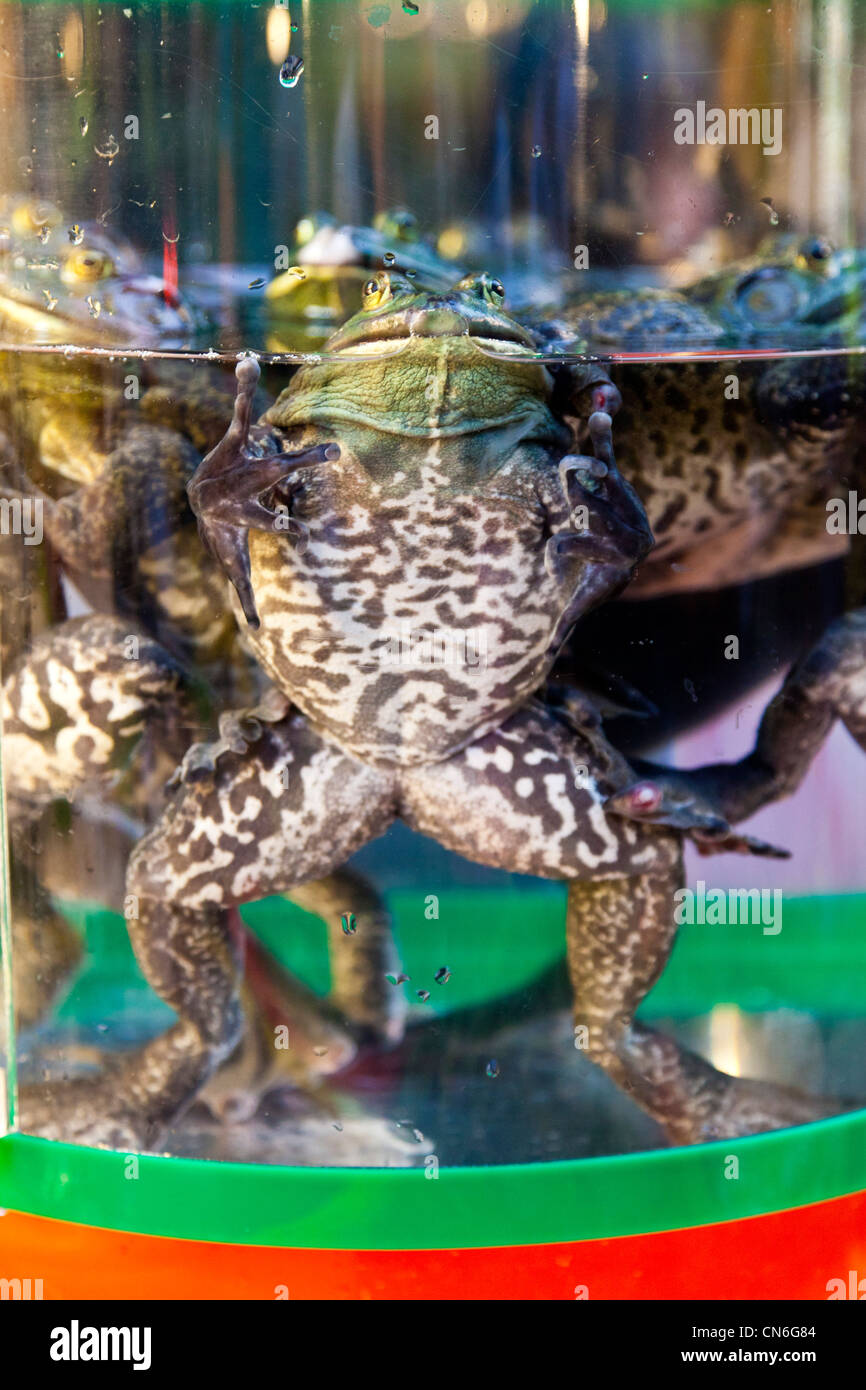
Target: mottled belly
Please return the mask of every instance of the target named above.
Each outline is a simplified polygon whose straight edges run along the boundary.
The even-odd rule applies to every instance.
[[[392,506],[375,515],[359,510],[326,525],[310,525],[309,547],[300,556],[287,541],[258,534],[251,536],[253,579],[262,626],[251,640],[268,673],[321,730],[346,750],[365,760],[408,765],[441,759],[495,725],[539,684],[549,664],[548,648],[559,610],[556,591],[544,568],[540,523],[507,506],[495,511],[469,504],[453,512],[416,517]]]

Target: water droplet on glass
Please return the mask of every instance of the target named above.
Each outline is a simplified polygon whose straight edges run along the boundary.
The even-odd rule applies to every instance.
[[[42,245],[46,244],[50,236],[50,226],[44,225],[39,227],[36,233],[37,238]]]
[[[261,288],[266,284],[266,280],[262,277],[258,277],[250,282],[249,283],[248,288],[252,290]]]
[[[48,289],[43,289],[42,293],[44,297],[46,310],[50,312],[54,310],[57,303],[57,299],[53,297]]]
[[[434,977],[436,983],[441,984],[447,983],[451,977],[451,970],[446,966],[442,966],[437,971]]]
[[[18,161],[19,168],[23,173],[28,174],[33,173],[33,160],[28,156],[22,156]]]
[[[341,914],[341,924],[344,935],[354,935],[357,930],[357,921],[354,913],[350,911]]]
[[[385,978],[392,985],[396,986],[410,981],[411,977],[403,972],[398,974],[387,974]]]
[[[306,280],[308,272],[303,267],[297,266],[292,266],[286,273],[299,281]]]
[[[491,1078],[496,1078],[499,1074],[499,1065],[497,1060],[493,1059],[487,1063],[486,1070],[486,1075]]]
[[[319,1057],[325,1056],[328,1051],[328,1046],[319,1046],[313,1047],[314,1054]]]
[[[733,225],[735,219],[735,215],[731,212],[727,212],[724,217],[723,224],[725,226],[729,226]]]
[[[343,1125],[338,1122],[333,1122],[333,1128],[341,1133],[343,1130]]]
[[[102,308],[101,302],[92,296],[87,296],[86,301],[91,317],[95,319],[99,318]]]
[[[89,127],[88,119],[84,116],[79,118],[79,128],[82,136],[86,135]]]
[[[396,262],[396,255],[391,252],[385,252],[383,256],[383,264],[388,267],[393,266]]]
[[[430,997],[430,992],[427,990],[421,989],[416,991],[417,996],[421,1002],[427,1002]]]
[[[649,74],[648,73],[644,73],[643,75],[642,73],[642,80],[644,81],[648,80],[649,76]]]
[[[84,239],[84,232],[82,227],[78,224],[74,224],[68,228],[67,234],[69,241],[74,245],[81,245]]]
[[[290,23],[290,32],[294,33],[298,32],[298,25],[295,23]]]
[[[531,150],[531,158],[536,159],[540,157],[542,153],[542,148],[538,145],[534,145]]]
[[[403,0],[402,9],[404,13],[414,16],[419,13],[419,6],[410,0]]]
[[[397,1128],[409,1130],[415,1143],[420,1143],[424,1141],[424,1134],[415,1126],[413,1121],[404,1119],[395,1121]]]
[[[98,157],[106,160],[110,166],[119,152],[120,147],[114,135],[110,133],[107,139],[102,146],[94,146],[94,151]]]
[[[304,70],[303,60],[299,57],[290,55],[282,65],[279,71],[279,80],[281,85],[287,88],[292,88],[296,86]]]
[[[779,215],[774,206],[774,202],[772,198],[766,197],[760,200],[769,210],[770,215],[769,218],[770,225],[774,226],[779,224]]]

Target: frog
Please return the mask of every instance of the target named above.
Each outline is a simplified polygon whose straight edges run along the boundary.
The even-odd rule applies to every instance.
[[[866,251],[836,249],[823,237],[810,237],[794,245],[770,243],[747,262],[732,265],[684,290],[613,291],[584,297],[566,306],[553,322],[549,340],[562,349],[575,348],[615,358],[612,374],[626,403],[617,425],[621,466],[642,497],[657,542],[653,554],[628,592],[628,600],[711,590],[736,580],[741,583],[836,558],[848,550],[848,538],[827,530],[827,502],[851,476],[851,460],[862,454],[866,369],[862,356],[805,355],[786,359],[771,355],[781,349],[840,349],[862,343],[866,317]],[[693,359],[629,365],[630,354],[691,354]],[[700,358],[723,357],[713,369]]]
[[[38,665],[46,637],[54,649],[70,651],[80,630],[141,660],[145,686],[158,668],[172,687],[173,717],[162,703],[125,742],[126,776],[105,768],[98,794],[112,805],[111,824],[95,834],[115,833],[127,849],[146,824],[164,782],[192,737],[216,731],[216,707],[240,698],[254,699],[262,684],[223,601],[223,576],[201,549],[184,487],[204,454],[217,442],[231,416],[233,396],[213,373],[179,363],[136,362],[136,393],[129,401],[110,362],[77,353],[57,357],[28,351],[9,355],[0,393],[0,454],[7,502],[39,506],[47,543],[31,546],[4,534],[0,555],[6,596],[3,607],[3,676],[13,688],[20,655]],[[0,322],[9,347],[84,341],[100,348],[168,344],[194,329],[201,316],[158,278],[145,275],[135,249],[96,225],[71,223],[54,206],[20,198],[4,205],[6,254],[0,265]],[[365,1037],[398,1038],[405,1008],[382,981],[396,960],[385,907],[366,880],[348,870],[295,894],[295,902],[327,920],[332,951],[342,909],[350,905],[365,931],[341,953],[330,1002],[324,1005],[270,963],[270,979],[245,998],[248,1043],[209,1089],[207,1103],[218,1117],[234,1117],[287,1077],[324,1076],[352,1058]],[[11,759],[7,772],[15,898],[15,995],[18,1026],[32,1027],[44,1017],[81,960],[81,941],[56,906],[40,874],[58,801],[75,807],[93,797],[73,766],[36,785],[20,787]],[[291,1017],[296,1041],[292,1056],[261,1051],[262,1019],[276,1009]],[[66,624],[65,590],[69,580],[99,616]],[[76,857],[63,857],[63,880],[50,885],[68,898],[88,889],[68,880]],[[80,862],[85,872],[93,832],[83,824]],[[265,981],[264,950],[252,939],[246,949],[261,962],[256,978]],[[122,663],[113,665],[109,679],[123,686]],[[28,609],[10,600],[18,592],[31,594]],[[151,663],[152,639],[157,639],[163,664]],[[88,298],[102,310],[80,316]]]
[[[239,361],[232,423],[187,485],[202,539],[226,575],[234,618],[270,682],[267,699],[225,718],[219,739],[194,744],[183,754],[158,821],[131,853],[125,888],[137,909],[127,924],[140,969],[178,1021],[139,1050],[47,1096],[38,1086],[21,1095],[29,1131],[123,1148],[151,1146],[199,1093],[236,1044],[242,1028],[239,906],[331,873],[397,819],[475,862],[568,883],[567,952],[575,999],[575,1028],[586,1036],[588,1056],[652,1115],[676,1144],[816,1119],[831,1103],[787,1088],[726,1075],[633,1016],[663,968],[674,940],[674,896],[682,883],[682,845],[689,836],[705,851],[778,852],[727,824],[695,784],[630,764],[609,741],[590,696],[550,697],[548,686],[562,642],[585,614],[622,593],[653,544],[645,509],[613,456],[613,421],[620,395],[601,365],[585,361],[548,368],[528,327],[507,313],[502,283],[485,273],[462,278],[446,293],[423,290],[404,276],[380,271],[357,313],[332,336],[320,361],[303,366],[258,421],[254,405],[261,369],[253,356]],[[31,664],[9,697],[11,729],[27,746],[28,708],[45,679]],[[440,663],[393,639],[404,630],[463,634]],[[86,634],[69,665],[86,697],[89,665],[107,659],[104,641],[89,652]],[[68,724],[43,735],[46,758],[60,741],[86,762],[92,752]],[[591,453],[575,453],[579,435],[569,420],[585,418]],[[138,698],[174,700],[158,682]]]
[[[265,313],[269,351],[297,351],[299,344],[310,350],[319,349],[332,331],[360,308],[363,288],[375,272],[389,266],[416,278],[427,288],[447,289],[455,279],[456,268],[453,259],[444,257],[421,233],[416,217],[408,209],[396,207],[377,214],[370,225],[341,224],[332,215],[321,212],[303,217],[294,232],[294,265],[275,276],[265,287]]]

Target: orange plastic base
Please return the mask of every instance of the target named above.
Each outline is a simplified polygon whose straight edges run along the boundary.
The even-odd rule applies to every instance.
[[[830,1279],[848,1280],[851,1269],[866,1273],[866,1191],[814,1205],[716,1225],[611,1239],[532,1246],[452,1250],[360,1251],[292,1249],[199,1242],[124,1233],[9,1212],[0,1219],[0,1277],[41,1279],[45,1299],[274,1299],[281,1296],[298,1299],[574,1299],[583,1285],[590,1299],[827,1299]]]

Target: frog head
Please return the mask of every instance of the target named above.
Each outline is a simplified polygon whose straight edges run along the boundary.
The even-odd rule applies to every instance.
[[[739,264],[700,282],[689,293],[689,299],[702,305],[737,341],[781,339],[785,346],[796,347],[799,340],[808,345],[819,340],[823,347],[861,340],[866,320],[866,252],[859,250],[837,250],[823,237],[812,237],[796,244],[773,243],[748,265]]]
[[[0,335],[9,340],[45,344],[73,341],[96,345],[178,345],[187,340],[194,325],[193,316],[176,291],[161,278],[146,272],[135,249],[97,224],[69,224],[54,206],[21,199],[0,209],[0,293]]]
[[[368,278],[363,290],[363,307],[328,340],[320,363],[302,368],[266,418],[279,427],[316,424],[341,434],[373,429],[381,435],[409,438],[462,438],[525,421],[545,407],[553,389],[551,375],[536,357],[536,345],[531,333],[505,311],[505,289],[498,280],[486,274],[466,276],[444,293],[423,290],[401,274],[384,271]]]

